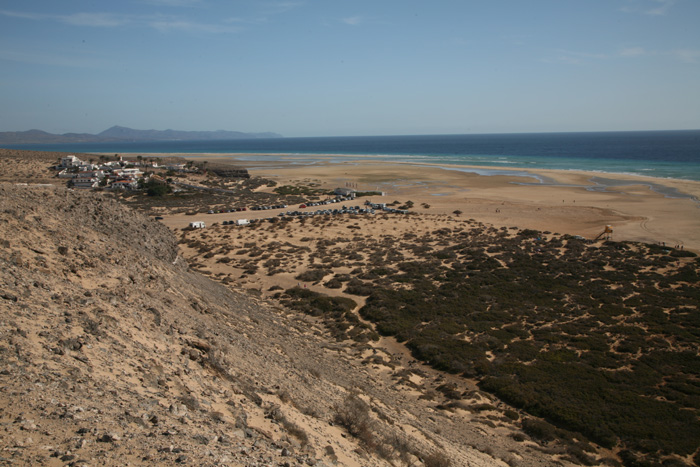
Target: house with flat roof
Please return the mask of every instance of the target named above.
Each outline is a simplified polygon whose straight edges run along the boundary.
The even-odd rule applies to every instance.
[[[356,191],[355,189],[347,188],[339,188],[341,187],[334,189],[334,193],[338,196],[353,198],[355,197]]]
[[[74,167],[78,167],[84,164],[85,163],[74,155],[69,155],[61,158],[60,167],[70,168]]]
[[[100,178],[91,174],[86,174],[82,175],[79,175],[72,180],[72,184],[73,188],[88,189],[95,188],[99,186]]]
[[[113,189],[136,189],[138,185],[138,181],[131,179],[123,179],[119,180],[116,180],[109,186]]]

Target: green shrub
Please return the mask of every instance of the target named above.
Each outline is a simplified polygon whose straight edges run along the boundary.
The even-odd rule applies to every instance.
[[[529,426],[529,430],[541,437],[571,437],[570,430],[608,447],[618,445],[638,455],[640,462],[659,460],[668,452],[687,457],[697,450],[700,437],[700,391],[691,376],[700,374],[700,358],[690,350],[700,346],[700,318],[694,303],[700,303],[700,261],[683,261],[681,265],[663,248],[630,243],[607,242],[594,245],[576,238],[555,236],[541,242],[539,232],[523,230],[516,234],[472,223],[468,230],[441,228],[422,237],[413,233],[402,237],[399,244],[389,235],[376,242],[362,242],[363,265],[346,275],[334,277],[324,285],[338,287],[347,282],[346,292],[367,297],[359,315],[372,322],[378,332],[406,343],[413,356],[438,369],[480,379],[480,387],[549,424]],[[376,332],[358,325],[353,314],[341,304],[296,290],[281,298],[302,311],[321,316],[337,338],[358,340],[377,338]],[[347,248],[329,253],[333,243],[346,243],[339,239],[320,246],[318,258],[352,254]],[[574,446],[567,454],[577,462],[586,463],[588,458]],[[332,272],[327,266],[305,279],[318,282]]]
[[[332,271],[327,269],[309,269],[295,276],[295,280],[306,282],[317,282],[323,279],[327,275],[332,273]]]

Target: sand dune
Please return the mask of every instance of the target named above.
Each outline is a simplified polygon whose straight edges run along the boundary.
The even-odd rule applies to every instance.
[[[355,161],[333,162],[332,157],[320,157],[315,165],[297,165],[292,157],[272,156],[270,161],[238,161],[235,155],[181,155],[211,161],[236,163],[247,168],[251,174],[275,180],[280,185],[301,185],[318,184],[321,188],[352,187],[360,191],[383,191],[385,196],[371,198],[374,202],[413,201],[413,211],[420,214],[455,216],[455,211],[461,211],[461,218],[471,218],[496,226],[514,226],[595,238],[608,225],[613,226],[613,239],[678,245],[694,251],[700,251],[700,217],[699,212],[700,182],[664,179],[617,174],[541,170],[525,172],[521,169],[498,169],[498,175],[482,175],[494,172],[492,167],[436,167],[424,165],[391,163],[368,157]],[[265,211],[212,215],[205,218],[214,223],[226,219],[265,217],[276,214]],[[168,218],[166,222],[173,227],[184,227],[192,218],[181,215]],[[410,217],[396,222],[396,229],[411,229],[414,222]]]

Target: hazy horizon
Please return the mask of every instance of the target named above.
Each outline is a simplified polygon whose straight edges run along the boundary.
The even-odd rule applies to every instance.
[[[274,131],[262,132],[247,132],[252,134],[257,133],[275,133],[279,135],[270,139],[277,139],[284,138],[288,139],[299,138],[339,138],[390,137],[451,136],[470,135],[474,136],[485,135],[535,135],[558,134],[597,133],[636,133],[659,132],[689,132],[700,131],[700,128],[683,128],[679,129],[656,129],[650,130],[646,129],[636,130],[614,130],[556,131],[500,132],[460,133],[425,133],[421,134],[409,133],[379,134],[368,135],[364,134],[330,135],[301,135],[287,136]],[[166,131],[187,132],[191,131],[204,132],[215,132],[219,131],[232,132],[239,131],[234,129],[226,129],[218,128],[214,130],[192,130],[177,128],[166,128],[162,129],[152,128],[128,128],[133,130],[154,131]],[[76,131],[70,131],[63,133],[55,133],[56,135],[69,134],[87,134],[98,135],[110,128],[93,133]],[[9,132],[46,131],[40,128],[31,128],[26,130],[14,130]],[[0,134],[6,131],[0,129]],[[265,139],[264,137],[252,139]],[[29,144],[39,144],[37,143],[26,143]]]

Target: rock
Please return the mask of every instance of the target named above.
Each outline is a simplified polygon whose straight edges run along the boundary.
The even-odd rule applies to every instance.
[[[88,363],[89,361],[89,360],[86,356],[82,355],[74,355],[73,358],[83,363]]]
[[[188,411],[187,407],[183,404],[171,404],[169,407],[169,411],[173,416],[177,417],[181,417],[187,415]]]
[[[194,440],[198,443],[204,445],[208,445],[210,441],[208,437],[202,434],[197,434],[193,436],[193,440]]]
[[[5,291],[0,291],[0,298],[4,299],[9,301],[16,302],[18,301],[18,297],[15,295],[9,292]]]
[[[80,339],[76,338],[71,338],[67,339],[62,339],[57,343],[63,347],[68,350],[75,351],[77,351],[81,349],[83,345],[83,343]]]
[[[234,421],[234,427],[242,429],[246,429],[248,425],[247,420],[247,414],[244,410],[240,409],[235,409],[230,411]]]
[[[192,339],[191,339],[187,341],[187,344],[201,351],[206,353],[210,351],[211,350],[211,346],[209,343],[202,340]]]
[[[37,429],[37,425],[34,422],[34,420],[30,420],[24,419],[20,422],[20,427],[22,430],[29,431],[33,431]]]
[[[98,442],[110,443],[115,442],[121,440],[121,436],[116,433],[112,432],[108,433],[106,433],[97,439]]]

